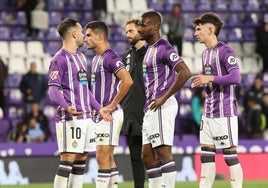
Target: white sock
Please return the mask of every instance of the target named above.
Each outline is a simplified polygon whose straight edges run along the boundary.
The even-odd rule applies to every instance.
[[[119,173],[117,168],[112,168],[111,171],[111,176],[110,181],[109,188],[118,188],[118,177]]]
[[[70,162],[64,161],[61,161],[59,166],[58,169],[56,176],[55,174],[54,183],[54,188],[67,188],[68,181],[70,173],[72,169],[72,165],[74,165]]]
[[[149,188],[163,188],[162,185],[163,183],[162,176],[158,177],[152,178],[148,178],[149,186]]]
[[[69,177],[68,186],[68,188],[82,188],[83,184],[83,177],[86,165],[86,161],[75,161],[73,165],[73,167]]]
[[[201,147],[201,172],[200,179],[199,188],[212,188],[213,183],[215,179],[216,172],[215,157],[216,150],[215,148],[205,147]]]
[[[243,180],[243,173],[240,163],[237,164],[229,167],[230,171],[231,179],[231,188],[242,188]]]
[[[163,183],[163,187],[170,188],[174,188],[175,186],[176,176],[177,172],[176,169],[176,165],[174,161],[170,161],[172,162],[169,162],[161,166],[162,174]]]
[[[211,188],[215,179],[216,171],[216,169],[215,162],[210,162],[206,163],[202,163],[201,166],[201,172],[199,188]]]
[[[148,177],[149,184],[149,188],[162,188],[163,182],[161,168],[158,164],[157,166],[149,168],[146,170]]]
[[[56,175],[54,179],[54,188],[67,188],[68,180],[68,178],[62,176]]]
[[[223,151],[224,157],[226,163],[229,167],[231,179],[231,188],[242,188],[243,180],[243,172],[240,164],[238,158],[237,153],[234,149],[234,151]]]
[[[109,188],[109,185],[111,176],[111,172],[110,168],[109,170],[104,170],[100,169],[99,168],[98,173],[96,180],[96,188]]]

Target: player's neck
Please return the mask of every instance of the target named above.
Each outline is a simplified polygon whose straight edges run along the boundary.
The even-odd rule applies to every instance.
[[[205,44],[208,49],[213,47],[217,45],[218,43],[218,42],[217,38],[209,40],[205,43]]]
[[[99,55],[105,52],[109,47],[109,46],[108,42],[106,42],[98,46],[94,49],[95,53]]]
[[[77,52],[77,48],[76,44],[65,41],[63,41],[63,49],[71,53],[76,53]]]

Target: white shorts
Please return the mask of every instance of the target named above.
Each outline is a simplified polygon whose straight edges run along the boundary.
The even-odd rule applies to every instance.
[[[238,120],[237,116],[220,118],[207,118],[203,116],[202,115],[202,119],[200,127],[200,143],[202,144],[215,145],[216,148],[227,148],[233,146],[237,146],[238,144]]]
[[[67,152],[80,153],[96,151],[95,133],[94,126],[94,125],[91,119],[83,119],[79,120],[74,120],[61,122],[57,122],[56,125],[57,140],[59,152]]]
[[[99,122],[95,123],[96,137],[96,144],[99,145],[108,145],[117,146],[119,142],[120,131],[121,131],[123,120],[123,110],[121,109],[114,111],[112,114],[114,120],[112,122],[108,122],[104,120],[102,120]]]
[[[162,106],[155,111],[153,111],[149,109],[145,114],[143,122],[143,128],[142,133],[143,145],[148,144],[152,144],[152,148],[162,145],[168,145],[172,146],[173,144],[174,134],[175,120],[178,110],[178,104],[176,98],[172,95]]]

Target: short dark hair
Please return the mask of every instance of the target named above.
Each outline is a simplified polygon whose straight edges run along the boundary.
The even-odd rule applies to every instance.
[[[77,25],[77,23],[80,23],[76,20],[71,18],[67,18],[63,20],[58,24],[57,29],[58,32],[62,39],[64,39],[70,28],[78,26]]]
[[[103,33],[107,40],[108,38],[108,26],[102,21],[96,20],[98,21],[93,21],[89,22],[86,26],[86,29],[92,29],[94,33]]]
[[[159,13],[155,11],[150,11],[143,13],[141,16],[141,17],[148,18],[152,21],[160,25],[162,21],[162,17],[161,17],[160,13]]]
[[[134,19],[127,21],[125,25],[125,26],[132,23],[136,25],[137,27],[139,24],[139,20],[137,19]]]
[[[202,15],[198,18],[195,18],[193,21],[194,26],[196,26],[200,24],[204,24],[209,23],[213,24],[215,27],[215,35],[218,36],[222,27],[224,23],[223,22],[217,14],[210,12],[212,13],[206,13]]]

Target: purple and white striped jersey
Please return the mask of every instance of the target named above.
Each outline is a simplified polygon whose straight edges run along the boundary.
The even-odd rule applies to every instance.
[[[100,55],[95,55],[92,61],[91,78],[91,89],[92,93],[95,98],[100,104],[101,106],[105,106],[111,103],[113,99],[116,95],[118,91],[118,88],[119,80],[116,76],[116,74],[120,69],[125,68],[121,58],[115,51],[110,48]],[[100,121],[101,119],[98,114],[94,109],[93,112],[93,120],[96,122]]]
[[[210,118],[217,118],[224,117],[237,116],[237,101],[235,93],[235,84],[227,85],[217,84],[213,83],[209,83],[206,87],[207,94],[204,105],[204,113],[205,117]],[[235,53],[229,46],[222,42],[219,42],[215,47],[208,49],[204,50],[202,54],[202,60],[203,74],[208,75],[219,76],[223,76],[227,74],[233,69],[239,69],[237,61],[235,57]]]
[[[144,109],[147,112],[149,105],[151,99],[158,98],[162,96],[169,90],[173,83],[176,75],[176,71],[174,69],[177,64],[183,61],[183,60],[176,52],[173,46],[164,39],[159,39],[157,42],[150,46],[148,48],[143,61],[143,68],[144,78],[146,90],[146,101]]]
[[[49,78],[48,85],[50,86],[54,85],[59,87],[62,95],[66,102],[71,106],[75,107],[77,111],[83,111],[84,113],[82,116],[72,117],[64,108],[59,106],[57,109],[56,120],[57,121],[67,120],[66,121],[72,120],[75,118],[80,119],[91,118],[91,114],[90,97],[91,94],[89,89],[87,77],[88,77],[88,65],[85,56],[79,52],[75,53],[71,53],[61,48],[50,61],[50,65],[48,74]]]

